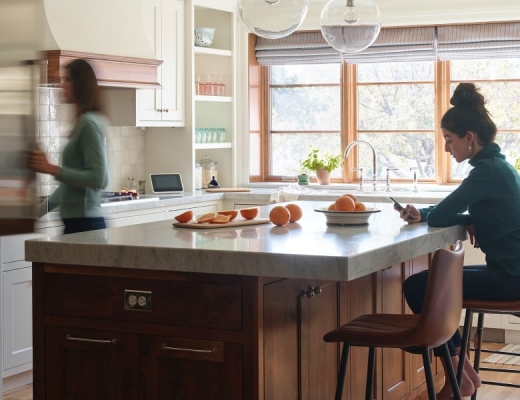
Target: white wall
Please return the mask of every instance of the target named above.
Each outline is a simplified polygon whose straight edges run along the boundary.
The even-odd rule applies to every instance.
[[[414,1],[406,0],[374,0],[380,9],[383,26],[395,26],[473,22],[509,21],[519,19],[520,11],[520,3],[516,0],[430,0],[418,0]],[[322,0],[310,0],[309,11],[301,29],[319,29],[319,18],[321,10],[327,1]]]

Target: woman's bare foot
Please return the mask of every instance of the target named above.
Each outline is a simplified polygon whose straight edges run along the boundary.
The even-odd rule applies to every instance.
[[[464,369],[464,374],[472,383],[474,387],[474,389],[476,389],[480,388],[481,384],[481,379],[480,377],[471,364],[471,363],[467,357],[465,358]]]
[[[462,397],[471,396],[475,391],[481,385],[481,381],[479,376],[473,368],[471,364],[467,358],[465,360],[461,386],[460,391]],[[445,378],[445,383],[441,390],[437,395],[437,400],[449,400],[453,397],[453,393],[451,384],[448,377]],[[457,371],[457,369],[459,358],[458,356],[454,356],[450,358],[455,372]],[[441,359],[445,370],[446,372],[446,368],[444,364],[444,359]]]
[[[462,397],[470,396],[475,392],[475,388],[471,380],[464,374],[460,391]],[[444,385],[441,390],[437,395],[437,400],[449,400],[453,398],[453,393],[451,385],[447,378]]]

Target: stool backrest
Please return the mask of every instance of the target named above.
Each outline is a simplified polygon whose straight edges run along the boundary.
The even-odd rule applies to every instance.
[[[425,296],[420,319],[415,329],[414,336],[420,338],[420,345],[424,347],[438,347],[450,339],[458,327],[462,310],[462,276],[464,257],[464,249],[461,241],[458,240],[453,250],[437,249],[433,255],[430,267]]]

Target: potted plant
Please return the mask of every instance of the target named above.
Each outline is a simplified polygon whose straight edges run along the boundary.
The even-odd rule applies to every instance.
[[[316,175],[319,184],[326,185],[330,183],[330,173],[341,165],[342,161],[342,155],[340,154],[333,156],[327,153],[320,155],[319,150],[311,146],[310,151],[306,157],[302,160],[299,161],[304,171],[314,171]]]

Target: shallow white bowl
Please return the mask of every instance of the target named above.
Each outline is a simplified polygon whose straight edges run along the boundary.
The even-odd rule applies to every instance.
[[[315,211],[320,212],[324,214],[326,218],[327,224],[332,225],[367,225],[369,217],[373,214],[382,211],[379,209],[369,208],[365,211],[330,211],[325,207],[320,208],[316,208]]]
[[[196,27],[194,33],[194,41],[196,46],[207,47],[211,46],[212,43],[214,38],[215,28],[203,27]]]

